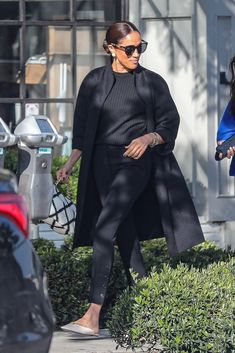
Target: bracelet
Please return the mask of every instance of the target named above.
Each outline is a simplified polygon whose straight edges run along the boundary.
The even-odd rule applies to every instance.
[[[153,136],[153,142],[152,140],[151,144],[149,144],[149,148],[150,146],[151,148],[159,144],[160,143],[159,138],[159,136],[157,132],[151,132],[150,134],[154,135]]]

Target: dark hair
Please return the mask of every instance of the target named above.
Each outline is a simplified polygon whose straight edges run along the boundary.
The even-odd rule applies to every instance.
[[[231,104],[231,113],[235,118],[235,55],[234,55],[230,62],[229,67],[232,76],[230,82],[230,86]]]
[[[112,43],[118,44],[120,40],[124,38],[130,33],[134,31],[140,33],[136,26],[132,23],[127,21],[119,21],[114,23],[107,29],[106,36],[103,43],[103,47],[105,51],[109,54],[111,54],[109,50],[108,45]]]

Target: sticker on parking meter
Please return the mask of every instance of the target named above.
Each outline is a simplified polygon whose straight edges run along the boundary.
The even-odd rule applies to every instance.
[[[0,155],[3,155],[3,148],[0,148]]]
[[[41,154],[51,154],[52,152],[52,148],[48,147],[42,147],[38,148],[38,153]]]

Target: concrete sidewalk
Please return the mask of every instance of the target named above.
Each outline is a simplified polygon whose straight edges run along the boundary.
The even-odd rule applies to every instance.
[[[120,348],[116,350],[117,345],[111,337],[108,330],[101,330],[99,337],[95,337],[76,334],[71,332],[58,331],[54,333],[52,342],[51,347],[49,353],[133,353],[133,350],[127,350],[124,348]]]

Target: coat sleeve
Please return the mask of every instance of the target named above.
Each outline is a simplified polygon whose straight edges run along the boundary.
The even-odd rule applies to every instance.
[[[90,95],[92,91],[93,82],[92,81],[92,77],[91,73],[86,76],[81,85],[79,91],[77,98],[74,112],[73,123],[72,149],[80,149],[82,152],[83,146],[83,142],[85,131],[88,112],[88,104]]]
[[[232,104],[231,100],[230,100],[226,107],[219,125],[217,132],[217,141],[229,139],[228,138],[235,134],[235,118],[231,113],[231,104]]]
[[[167,84],[161,76],[157,75],[155,78],[153,86],[154,88],[153,94],[154,108],[154,113],[155,131],[164,139],[165,143],[156,147],[157,151],[161,154],[166,154],[171,153],[174,147],[179,125],[179,120],[180,120],[178,112],[174,102],[172,98]]]

